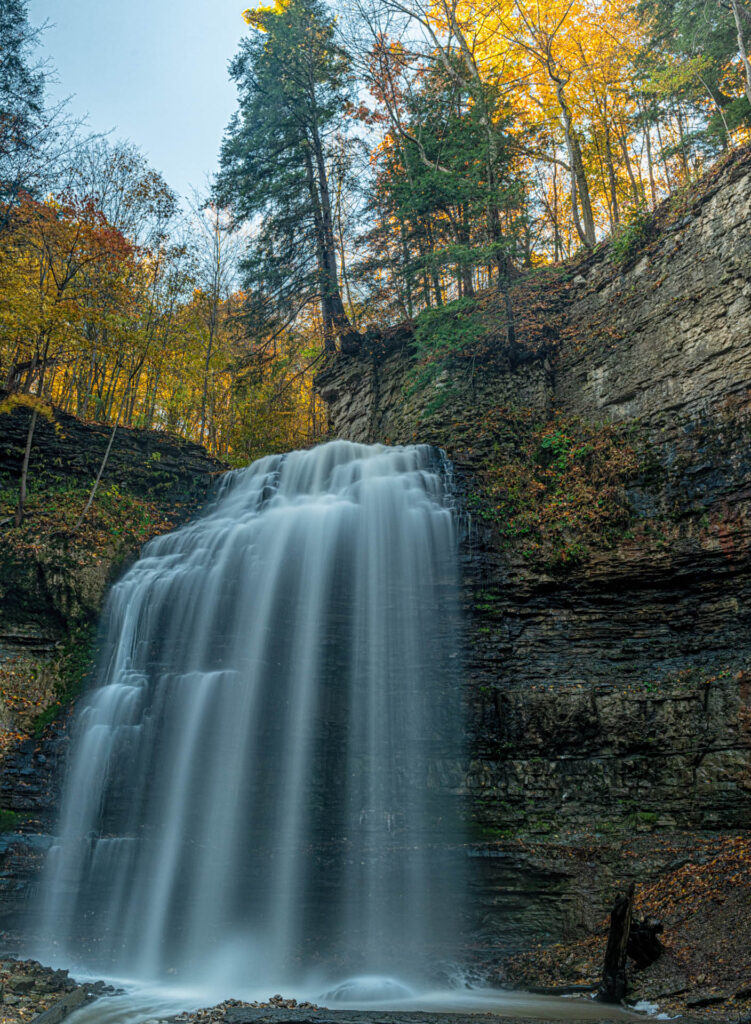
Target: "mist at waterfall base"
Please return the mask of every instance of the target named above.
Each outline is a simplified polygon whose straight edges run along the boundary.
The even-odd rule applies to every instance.
[[[397,448],[333,442],[309,451],[265,458],[224,478],[216,499],[203,517],[146,545],[141,558],[112,590],[105,616],[96,687],[84,699],[74,722],[58,837],[48,857],[36,915],[40,958],[95,975],[134,980],[144,988],[166,986],[215,998],[266,998],[273,992],[368,1005],[446,984],[459,949],[465,885],[459,800],[463,736],[456,544],[447,464],[428,446]]]

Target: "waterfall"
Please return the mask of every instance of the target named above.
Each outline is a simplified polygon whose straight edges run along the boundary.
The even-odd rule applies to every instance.
[[[350,975],[387,973],[413,982],[456,951],[463,885],[458,805],[462,735],[456,556],[449,475],[439,452],[428,447],[373,447],[338,441],[308,451],[268,457],[224,477],[217,498],[201,518],[146,545],[141,558],[112,590],[105,615],[97,681],[75,715],[58,838],[49,856],[40,897],[42,955],[140,980],[221,978],[243,990],[295,984],[309,974],[334,982]]]

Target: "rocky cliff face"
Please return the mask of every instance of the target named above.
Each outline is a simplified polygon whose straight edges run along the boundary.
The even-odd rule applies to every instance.
[[[521,355],[500,340],[478,362],[457,361],[420,389],[415,383],[415,361],[408,337],[332,362],[318,379],[334,435],[359,441],[430,442],[443,446],[455,463],[459,488],[471,521],[463,546],[465,592],[469,626],[468,689],[473,755],[466,779],[477,831],[478,889],[488,936],[503,934],[508,945],[562,935],[602,914],[614,877],[652,878],[672,855],[670,844],[642,846],[624,866],[618,846],[625,836],[743,828],[751,826],[751,570],[749,540],[751,499],[751,157],[745,152],[716,172],[691,196],[663,208],[651,235],[620,264],[607,247],[546,277],[544,326],[524,320],[525,303],[540,302],[535,276],[520,282],[514,294],[521,330]],[[545,843],[544,853],[519,855],[518,836]]]
[[[49,654],[66,634],[82,623],[96,623],[106,589],[114,574],[139,550],[125,529],[108,537],[104,550],[100,547],[97,558],[70,558],[80,540],[72,530],[43,530],[33,537],[31,556],[22,547],[7,520],[0,524],[4,541],[0,551],[0,659],[28,651]],[[204,503],[215,476],[226,468],[210,457],[200,447],[158,432],[119,428],[101,481],[100,494],[108,493],[116,502],[122,494],[145,501],[175,522],[185,517]],[[96,476],[111,433],[106,426],[88,425],[58,410],[52,422],[38,418],[28,473],[31,498],[41,493],[40,506],[29,511],[30,526],[45,519],[47,506],[58,505],[63,494],[81,491],[85,497]],[[22,408],[0,417],[0,491],[14,502],[26,438],[29,412]],[[155,522],[146,524],[140,541],[144,541]]]

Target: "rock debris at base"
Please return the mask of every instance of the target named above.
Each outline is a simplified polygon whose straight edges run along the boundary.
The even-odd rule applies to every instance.
[[[21,1024],[35,1019],[63,1000],[69,1000],[72,1009],[74,1004],[81,1005],[105,994],[114,994],[115,990],[101,981],[80,985],[70,977],[68,971],[46,967],[33,960],[1,959],[0,964],[0,1024]],[[62,1014],[61,1019],[70,1011],[66,1008]]]
[[[477,1024],[478,1020],[486,1023],[502,1021],[506,1024],[541,1024],[545,1018],[503,1015],[490,1012],[474,1012],[456,1013],[432,1011],[401,1011],[332,1009],[276,996],[277,1001],[247,1003],[235,1000],[228,1000],[213,1007],[173,1017],[166,1021],[152,1021],[145,1024],[214,1024],[219,1021],[223,1024]],[[566,1020],[566,1024],[594,1020],[591,1004],[581,1006],[583,1011],[579,1018],[574,1012]],[[612,1021],[623,1021],[624,1016],[620,1008],[613,1008]],[[607,1008],[602,1007],[603,1017],[598,1019],[598,1024],[607,1024]],[[683,1024],[691,1024],[684,1018]]]
[[[191,1013],[187,1012],[170,1018],[170,1022],[191,1022],[191,1024],[207,1024],[214,1021],[224,1021],[229,1011],[237,1008],[260,1009],[283,1009],[300,1011],[319,1012],[322,1008],[312,1002],[304,1001],[299,1002],[293,998],[285,998],[279,994],[275,994],[264,1002],[255,1001],[251,1002],[245,1002],[233,999],[226,1000],[216,1006],[200,1009]]]

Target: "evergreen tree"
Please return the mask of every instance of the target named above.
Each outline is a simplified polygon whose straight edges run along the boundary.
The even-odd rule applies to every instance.
[[[751,0],[641,0],[640,10],[651,22],[651,45],[647,55],[647,67],[652,73],[653,82],[659,85],[663,104],[681,102],[698,106],[697,123],[700,127],[694,133],[693,141],[711,153],[727,142],[735,128],[751,121],[751,107],[748,96],[750,85],[746,80],[746,67],[738,69],[739,56],[742,64],[751,34]],[[708,119],[702,114],[708,99],[715,112]],[[665,66],[664,56],[665,50],[677,59],[677,63]],[[744,94],[734,95],[734,77]],[[660,112],[654,107],[653,116],[659,120]]]
[[[14,200],[24,181],[24,168],[37,145],[38,136],[43,127],[44,115],[43,106],[44,76],[40,69],[32,66],[31,59],[35,35],[28,22],[26,0],[3,0],[0,4],[0,203],[5,207]]]
[[[520,185],[512,170],[508,113],[493,87],[469,80],[460,54],[447,48],[443,61],[435,58],[407,65],[402,49],[383,42],[374,47],[371,90],[389,115],[390,130],[381,149],[372,203],[380,228],[370,236],[371,255],[360,270],[378,276],[387,259],[400,281],[400,303],[410,316],[416,305],[442,304],[447,276],[455,281],[455,292],[460,298],[473,295],[476,285],[494,281],[507,294],[511,257],[515,254],[522,195]],[[509,332],[513,334],[512,315],[509,307]]]
[[[231,208],[237,220],[259,224],[244,263],[247,289],[253,293],[261,320],[281,323],[290,322],[303,307],[316,299],[320,303],[326,350],[334,350],[336,336],[349,345],[359,339],[345,311],[340,291],[328,167],[331,143],[347,107],[351,83],[349,58],[335,40],[335,23],[320,0],[279,0],[275,7],[248,11],[244,16],[255,32],[243,42],[230,70],[239,88],[239,109],[231,121],[222,146],[216,190],[216,201]]]

